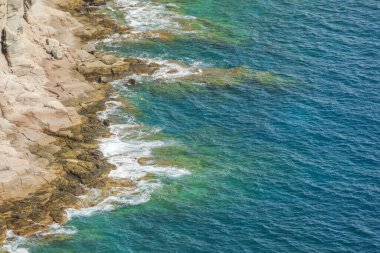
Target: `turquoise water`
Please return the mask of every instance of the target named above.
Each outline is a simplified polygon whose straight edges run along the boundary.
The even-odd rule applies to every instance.
[[[258,73],[265,70],[267,79],[253,78],[234,79],[225,85],[203,84],[195,79],[191,81],[139,79],[139,86],[118,89],[119,95],[128,99],[136,108],[120,108],[113,117],[114,121],[121,124],[131,121],[145,126],[144,139],[170,144],[154,148],[152,152],[159,164],[184,169],[189,172],[175,178],[160,172],[154,176],[160,186],[149,192],[149,200],[122,205],[111,211],[99,211],[90,216],[75,216],[68,225],[76,228],[77,233],[53,240],[39,240],[23,244],[33,252],[378,252],[380,248],[380,56],[380,6],[378,1],[331,1],[197,0],[191,1],[180,0],[176,1],[153,1],[154,11],[171,10],[170,14],[136,25],[141,31],[163,29],[170,35],[170,39],[145,38],[132,41],[126,38],[114,39],[104,44],[104,48],[125,56],[135,56],[154,59],[173,59],[192,65],[224,69],[243,66]],[[194,27],[184,33],[174,20],[186,15],[187,23],[192,23]],[[161,6],[168,3],[175,3],[178,8]],[[135,133],[128,138],[137,138]],[[126,5],[133,1],[122,1]],[[136,1],[145,4],[150,2]]]

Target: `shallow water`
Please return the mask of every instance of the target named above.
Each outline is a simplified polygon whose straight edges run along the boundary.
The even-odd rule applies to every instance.
[[[184,82],[174,77],[158,81],[148,77],[136,77],[139,83],[136,87],[125,88],[122,81],[114,84],[119,96],[127,98],[135,108],[118,107],[108,114],[115,122],[113,139],[102,140],[102,149],[119,168],[114,175],[122,177],[150,176],[150,180],[142,181],[137,190],[131,190],[95,210],[85,210],[74,215],[68,226],[77,232],[52,240],[34,240],[20,244],[31,252],[378,252],[380,248],[380,122],[380,17],[380,7],[377,1],[263,1],[224,0],[126,1],[117,1],[126,7],[124,11],[135,18],[125,20],[136,27],[136,33],[165,31],[165,38],[150,36],[115,38],[104,43],[103,48],[125,56],[134,56],[159,60],[176,60],[198,68],[214,67],[224,69],[244,66],[258,73],[267,73],[251,79],[228,79],[229,83],[221,86],[205,84],[198,80]],[[135,160],[143,155],[155,157],[156,164],[141,167]]]

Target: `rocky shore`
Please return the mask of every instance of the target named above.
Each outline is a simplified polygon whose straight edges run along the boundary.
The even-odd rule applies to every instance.
[[[18,235],[29,236],[46,229],[53,223],[64,224],[67,220],[65,209],[72,207],[77,208],[97,203],[82,203],[78,196],[85,194],[88,189],[95,188],[102,189],[104,196],[115,185],[127,185],[132,183],[125,181],[114,182],[107,177],[112,167],[106,160],[98,149],[97,137],[110,135],[107,128],[109,121],[99,122],[97,112],[104,110],[105,104],[112,92],[112,86],[107,82],[134,73],[152,73],[158,69],[159,65],[136,59],[120,59],[115,56],[97,51],[91,41],[101,39],[116,33],[127,33],[130,28],[99,12],[96,7],[105,2],[96,0],[85,1],[81,0],[61,1],[35,0],[0,0],[0,24],[2,53],[0,55],[0,242],[5,241],[6,231],[11,230]],[[130,80],[130,84],[134,85],[134,80]]]

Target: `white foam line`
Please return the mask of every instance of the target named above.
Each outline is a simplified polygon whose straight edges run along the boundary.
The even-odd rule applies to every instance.
[[[102,200],[95,206],[79,209],[68,209],[67,212],[69,218],[81,216],[90,216],[99,211],[110,211],[122,205],[137,205],[149,201],[152,193],[162,186],[160,179],[139,180],[149,174],[164,177],[177,178],[191,173],[187,170],[173,167],[165,167],[150,165],[142,165],[138,162],[138,158],[145,157],[152,157],[152,150],[156,148],[174,144],[173,143],[160,141],[149,141],[142,139],[145,137],[160,131],[162,129],[156,128],[141,130],[141,125],[137,123],[133,117],[129,117],[127,124],[116,124],[109,127],[112,137],[101,139],[99,145],[100,149],[109,162],[117,167],[110,172],[109,177],[117,179],[123,179],[133,181],[136,185],[132,187],[117,187],[110,190],[116,190],[117,194],[111,195]],[[120,108],[123,104],[113,101],[107,102],[107,109],[97,116],[102,119],[117,115],[120,116]],[[93,201],[100,197],[100,191],[93,190],[81,198]]]
[[[27,239],[24,237],[18,236],[14,234],[12,230],[7,230],[6,234],[6,238],[4,243],[3,250],[7,251],[11,253],[29,253],[29,251],[27,248],[23,248],[19,246],[27,242]]]
[[[122,7],[125,12],[125,21],[135,29],[131,32],[136,34],[148,32],[153,32],[162,30],[171,31],[177,33],[187,33],[190,31],[185,31],[181,24],[176,20],[189,20],[196,19],[195,17],[186,15],[182,15],[169,9],[176,9],[179,7],[173,4],[165,5],[156,4],[149,1],[118,0],[117,0],[116,4]]]

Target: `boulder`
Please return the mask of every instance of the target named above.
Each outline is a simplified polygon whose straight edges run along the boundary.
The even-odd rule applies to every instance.
[[[51,52],[52,56],[57,60],[59,60],[63,59],[63,53],[61,49],[59,48],[53,48]]]
[[[61,44],[60,43],[58,40],[50,38],[47,38],[46,40],[46,44],[53,47],[57,47]]]
[[[98,80],[102,77],[112,76],[111,67],[112,66],[107,65],[102,62],[97,60],[98,61],[89,62],[85,62],[78,65],[78,71],[88,79],[93,81]]]
[[[160,66],[158,64],[154,63],[149,63],[146,61],[139,59],[133,59],[133,58],[128,60],[129,64],[130,71],[135,74],[147,74],[151,75],[152,74],[159,69]]]
[[[79,50],[76,52],[79,60],[83,62],[88,61],[92,61],[96,60],[96,57],[93,55],[84,50]]]
[[[126,75],[131,74],[130,70],[130,66],[129,62],[125,62],[125,61],[120,60],[113,64],[111,68],[113,76],[116,78],[120,78],[125,76]]]
[[[136,85],[136,80],[134,79],[129,79],[127,83],[128,86],[132,86]]]
[[[93,54],[97,51],[96,50],[95,44],[91,43],[89,43],[85,45],[82,47],[82,50],[87,51],[89,53]]]
[[[112,55],[104,55],[101,57],[101,61],[106,64],[109,65],[111,65],[115,63],[116,61],[116,57]]]
[[[111,122],[109,119],[105,119],[105,121],[104,119],[102,123],[104,123],[102,124],[108,127],[110,126]]]

